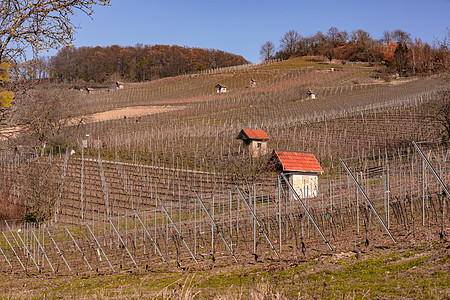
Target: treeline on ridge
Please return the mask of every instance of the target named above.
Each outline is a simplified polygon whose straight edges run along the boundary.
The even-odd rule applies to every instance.
[[[430,45],[419,38],[412,38],[411,34],[399,29],[393,31],[385,30],[382,37],[378,39],[373,38],[368,32],[360,29],[350,32],[342,31],[332,26],[325,34],[319,31],[314,35],[305,37],[295,30],[289,30],[280,39],[278,48],[269,40],[260,47],[260,55],[263,60],[275,58],[285,59],[302,56],[323,56],[330,60],[337,59],[345,61],[379,63],[386,65],[388,72],[397,72],[402,75],[448,72],[450,67],[449,43],[450,39],[450,31],[447,27],[444,38]]]
[[[116,45],[104,47],[66,47],[62,49],[54,56],[47,60],[41,58],[39,62],[35,62],[34,71],[39,73],[32,75],[39,78],[49,78],[64,81],[74,82],[79,80],[99,82],[104,82],[108,80],[144,81],[200,71],[206,69],[228,67],[248,63],[242,56],[229,53],[219,50],[183,47],[179,46],[157,45],[150,46],[139,44],[133,47],[124,47]]]

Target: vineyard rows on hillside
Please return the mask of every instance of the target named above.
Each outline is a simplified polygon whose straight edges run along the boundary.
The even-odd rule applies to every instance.
[[[40,201],[27,203],[29,209],[43,210],[48,218],[46,223],[33,224],[37,215],[27,214],[28,221],[4,217],[8,221],[0,225],[0,245],[5,263],[0,265],[2,271],[51,272],[88,272],[94,270],[101,272],[168,267],[192,268],[218,263],[289,259],[310,253],[322,253],[332,250],[350,251],[371,245],[382,247],[408,238],[430,240],[449,235],[449,201],[444,186],[449,184],[450,156],[449,147],[443,144],[438,122],[423,118],[427,106],[449,88],[447,76],[437,76],[382,82],[373,67],[325,66],[288,68],[282,63],[182,76],[132,85],[122,90],[95,93],[84,97],[77,114],[86,116],[103,111],[134,106],[175,106],[179,108],[149,115],[120,116],[116,119],[80,124],[74,143],[56,149],[35,149],[31,152],[5,151],[0,153],[0,204],[9,208],[2,213],[10,217],[26,198]],[[282,176],[270,166],[268,156],[254,158],[245,153],[242,142],[235,138],[243,128],[262,129],[269,135],[269,156],[272,150],[313,153],[325,172],[319,176],[318,197],[306,198],[292,192]],[[217,82],[226,85],[230,92],[218,94],[215,88]],[[307,90],[315,94],[315,99],[308,97]],[[413,148],[413,141],[419,142],[420,148]],[[251,78],[258,84],[250,88]]]

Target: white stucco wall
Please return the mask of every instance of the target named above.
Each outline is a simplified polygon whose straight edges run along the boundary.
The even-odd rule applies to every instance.
[[[303,175],[293,174],[290,179],[292,186],[299,196],[301,198],[306,198],[317,197],[318,189],[318,176],[316,175]]]

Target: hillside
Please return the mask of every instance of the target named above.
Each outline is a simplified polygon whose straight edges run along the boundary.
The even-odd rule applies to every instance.
[[[248,63],[242,56],[229,53],[219,50],[182,47],[178,46],[158,45],[151,46],[138,44],[134,47],[123,47],[116,45],[105,47],[83,47],[77,48],[71,47],[62,48],[49,62],[47,68],[52,80],[74,82],[78,83],[80,81],[101,83],[110,80],[133,82],[139,82],[174,76],[182,74],[198,72],[207,69],[228,67]]]
[[[126,85],[123,89],[94,91],[91,95],[81,91],[71,91],[78,96],[71,118],[85,117],[87,121],[76,126],[67,123],[64,139],[55,139],[51,127],[37,133],[27,126],[11,143],[28,140],[36,142],[26,152],[23,145],[0,156],[0,203],[4,208],[5,227],[1,228],[0,244],[5,263],[0,266],[4,278],[14,275],[17,279],[4,290],[15,297],[27,297],[33,292],[45,293],[54,298],[59,291],[67,298],[89,297],[234,298],[365,298],[448,298],[448,237],[450,233],[449,202],[443,187],[436,179],[436,173],[448,187],[450,165],[448,144],[443,143],[442,127],[436,119],[424,119],[424,115],[449,92],[448,75],[381,79],[379,70],[372,65],[331,63],[310,57],[232,67]],[[237,137],[242,128],[261,129],[267,133],[269,150],[313,153],[324,170],[318,177],[317,197],[295,197],[282,176],[268,165],[268,155],[256,158],[247,155]],[[217,93],[217,83],[227,86],[227,92]],[[18,212],[24,212],[29,223],[18,217]],[[421,142],[418,149],[411,145],[413,141]],[[423,280],[430,275],[435,281]],[[24,284],[30,288],[19,291]]]

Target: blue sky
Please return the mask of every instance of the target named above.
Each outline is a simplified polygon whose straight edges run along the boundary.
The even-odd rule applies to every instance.
[[[359,28],[369,32],[373,38],[381,38],[384,30],[401,29],[431,44],[437,39],[443,39],[446,27],[450,27],[450,0],[391,0],[365,1],[344,0],[338,1],[325,0],[307,1],[281,0],[226,0],[112,0],[110,7],[96,7],[93,19],[81,15],[74,17],[74,22],[80,26],[75,37],[74,46],[106,46],[115,44],[123,46],[133,46],[139,43],[148,45],[161,44],[218,49],[241,55],[249,61],[256,62],[260,60],[259,55],[260,46],[267,41],[273,41],[278,47],[281,36],[291,29],[297,30],[302,36],[314,35],[319,30],[325,33],[332,26],[350,32]]]

